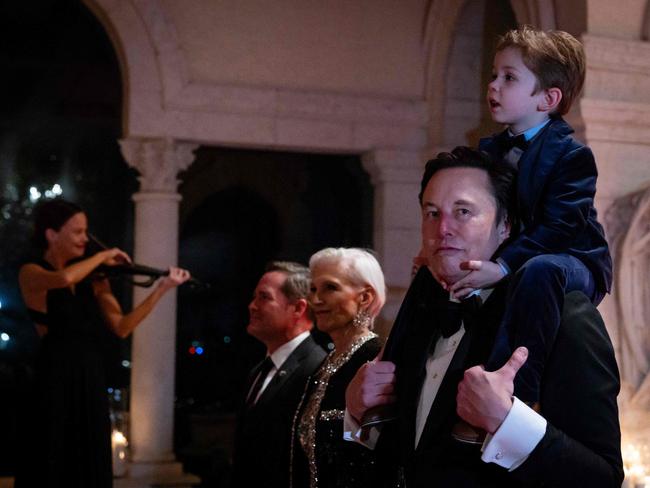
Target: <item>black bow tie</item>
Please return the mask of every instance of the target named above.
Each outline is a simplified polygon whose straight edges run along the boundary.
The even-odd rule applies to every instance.
[[[445,306],[438,311],[438,321],[439,327],[442,337],[447,338],[456,333],[460,328],[461,324],[465,324],[466,330],[472,326],[475,320],[476,313],[482,304],[481,298],[477,293],[459,302],[448,301]]]
[[[511,136],[507,130],[498,135],[496,141],[502,153],[505,154],[510,151],[513,147],[517,147],[524,151],[528,148],[528,142],[523,134],[520,134],[516,136]]]

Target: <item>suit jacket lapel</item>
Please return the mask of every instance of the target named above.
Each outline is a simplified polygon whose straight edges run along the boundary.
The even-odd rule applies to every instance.
[[[253,408],[262,407],[273,399],[282,389],[290,379],[292,375],[300,365],[301,360],[310,353],[310,352],[316,345],[311,336],[309,336],[294,350],[276,372],[272,379],[260,396],[257,402]]]
[[[574,131],[561,119],[555,119],[550,122],[533,140],[530,146],[523,154],[518,164],[519,171],[518,178],[518,198],[524,223],[530,223],[534,217],[534,210],[551,171],[563,152],[566,141],[565,136]]]

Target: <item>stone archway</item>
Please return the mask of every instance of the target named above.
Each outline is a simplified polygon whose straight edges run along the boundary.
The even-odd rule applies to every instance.
[[[364,168],[370,173],[375,190],[374,246],[383,260],[389,291],[389,304],[383,309],[386,317],[393,317],[409,279],[411,257],[404,248],[417,252],[419,235],[417,196],[422,163],[421,154],[426,145],[428,116],[425,102],[396,97],[236,85],[227,85],[190,79],[185,56],[161,0],[83,0],[109,33],[119,57],[125,93],[122,150],[127,163],[140,172],[140,191],[136,194],[135,259],[156,266],[174,264],[177,258],[178,212],[177,173],[193,162],[193,151],[199,144],[237,147],[361,154]],[[171,447],[174,372],[169,353],[174,351],[175,295],[167,300],[135,332],[133,347],[131,412],[133,424],[131,431],[134,458],[142,464],[170,461],[173,457]],[[156,343],[149,339],[156,329]]]
[[[523,25],[528,24],[544,30],[556,29],[556,10],[555,3],[551,0],[509,0],[519,25]]]
[[[483,129],[488,129],[490,125],[477,120],[472,123],[466,118],[460,125],[456,124],[452,130],[464,134],[470,132],[462,142],[457,135],[449,137],[449,131],[445,129],[448,115],[458,106],[450,92],[448,73],[456,68],[465,69],[464,75],[468,73],[466,64],[480,64],[480,61],[468,59],[473,53],[463,52],[454,46],[459,42],[458,37],[463,35],[462,31],[461,16],[468,14],[477,21],[481,17],[481,31],[486,26],[490,27],[479,40],[473,31],[468,29],[465,35],[476,37],[471,42],[474,50],[493,43],[500,29],[493,26],[493,22],[483,22],[482,17],[494,14],[494,2],[484,2],[444,0],[430,0],[424,24],[423,43],[426,54],[425,77],[426,97],[429,116],[428,145],[428,153],[433,154],[459,143],[476,143],[479,135],[483,135]],[[528,24],[545,29],[556,29],[556,10],[553,2],[545,0],[510,0],[509,3],[518,25]],[[480,110],[480,105],[472,103],[473,110]],[[503,17],[503,6],[500,6],[498,17]],[[480,67],[476,66],[477,75],[481,76]],[[484,75],[482,83],[488,82]],[[482,101],[483,85],[480,89]],[[460,61],[460,57],[467,58]]]
[[[135,0],[83,0],[84,4],[92,11],[104,26],[116,50],[120,64],[124,89],[123,128],[126,135],[136,134],[140,136],[160,136],[160,126],[152,121],[163,122],[165,94],[169,97],[178,92],[187,82],[187,72],[184,64],[184,59],[180,53],[174,30],[168,23],[158,0],[139,1]]]
[[[646,41],[650,41],[650,1],[648,1],[646,5],[644,17],[641,34],[641,40]]]

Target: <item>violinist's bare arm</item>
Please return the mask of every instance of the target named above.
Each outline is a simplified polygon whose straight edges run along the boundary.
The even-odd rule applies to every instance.
[[[33,263],[28,263],[21,268],[19,274],[19,285],[24,298],[27,302],[29,296],[43,294],[49,289],[63,288],[77,284],[85,278],[101,264],[112,265],[131,261],[129,256],[118,248],[113,248],[101,251],[87,258],[58,270],[48,270],[37,264]]]
[[[21,294],[27,307],[40,312],[46,313],[47,290],[62,288],[75,285],[86,277],[101,264],[111,265],[121,262],[130,262],[129,256],[121,250],[115,248],[100,252],[90,257],[59,270],[48,270],[35,263],[28,263],[21,267],[18,278]],[[36,323],[37,334],[41,337],[47,333],[47,327]]]
[[[131,334],[133,331],[141,322],[153,309],[155,305],[166,292],[190,279],[190,273],[183,269],[171,267],[169,275],[160,279],[152,292],[139,304],[130,312],[125,315],[118,301],[112,293],[108,280],[100,280],[93,283],[96,298],[109,328],[119,337],[124,338]]]

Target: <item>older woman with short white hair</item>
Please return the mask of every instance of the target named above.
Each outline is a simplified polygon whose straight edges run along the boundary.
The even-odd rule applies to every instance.
[[[291,471],[291,483],[293,487],[327,488],[342,487],[352,488],[369,486],[374,480],[375,453],[355,443],[343,441],[343,419],[345,407],[345,389],[360,366],[376,357],[381,348],[381,341],[372,330],[374,321],[385,303],[386,295],[383,272],[375,257],[366,250],[355,248],[325,248],[310,258],[311,286],[309,301],[319,330],[328,334],[334,344],[334,348],[318,371],[310,378],[294,419]]]

